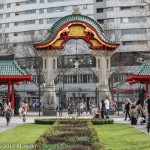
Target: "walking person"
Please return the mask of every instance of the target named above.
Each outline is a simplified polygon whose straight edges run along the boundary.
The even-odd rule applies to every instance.
[[[23,105],[22,112],[23,122],[27,121],[26,120],[26,117],[27,111],[25,107]]]
[[[7,121],[6,125],[8,126],[10,122],[11,114],[10,110],[8,108],[6,112],[5,111],[6,123]]]
[[[150,98],[148,98],[146,104],[146,116],[147,130],[149,134],[150,126]]]
[[[68,113],[70,117],[73,112],[72,109],[72,104],[73,103],[69,102],[68,107]]]
[[[106,119],[110,118],[109,117],[108,115],[109,111],[109,101],[107,97],[106,96],[105,103],[105,111]]]
[[[131,102],[130,102],[129,98],[126,98],[125,105],[125,119],[124,119],[126,122],[128,116],[129,118],[130,121],[130,116],[129,112],[130,110],[130,106]]]
[[[82,101],[80,104],[80,114],[83,114],[83,110],[84,106]]]
[[[104,100],[102,98],[100,106],[101,116],[104,120],[104,116],[106,111]]]

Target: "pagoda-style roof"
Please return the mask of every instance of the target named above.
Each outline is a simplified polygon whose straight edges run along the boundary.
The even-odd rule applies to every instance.
[[[34,44],[34,46],[37,50],[41,50],[46,49],[44,50],[58,49],[62,49],[65,42],[71,39],[83,39],[87,42],[90,43],[90,48],[93,49],[104,49],[104,46],[111,48],[117,48],[119,45],[119,43],[110,41],[106,36],[103,29],[99,23],[90,17],[79,14],[73,14],[64,17],[59,20],[52,26],[50,30],[50,34],[44,41]]]
[[[126,78],[126,82],[127,81],[131,84],[140,83],[145,84],[146,83],[150,83],[150,61],[148,60],[147,60],[143,62],[142,65],[137,68],[135,68],[137,69],[132,71],[133,73],[129,76]]]
[[[13,60],[0,60],[0,83],[6,83],[10,81],[14,82],[18,82],[26,80],[27,81],[31,81],[32,79],[32,75],[27,75],[25,71],[20,68],[17,63]]]

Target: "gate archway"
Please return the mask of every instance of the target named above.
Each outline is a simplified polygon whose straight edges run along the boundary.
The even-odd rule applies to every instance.
[[[46,96],[48,101],[52,106],[50,107],[54,107],[55,104],[51,104],[51,102],[52,94],[54,98],[53,90],[54,91],[55,91],[54,78],[56,77],[57,73],[57,59],[60,55],[65,43],[71,39],[82,39],[88,43],[89,43],[89,47],[92,51],[92,55],[96,57],[96,73],[99,79],[99,83],[98,85],[99,91],[104,91],[104,93],[100,95],[99,94],[99,99],[104,98],[105,94],[106,96],[106,91],[109,91],[108,84],[108,76],[109,76],[108,72],[110,72],[110,58],[113,54],[115,50],[119,45],[119,43],[113,42],[108,39],[105,35],[104,31],[100,24],[90,17],[79,14],[74,14],[63,17],[59,20],[51,27],[49,36],[44,40],[42,42],[36,43],[33,45],[42,57],[43,59],[43,71],[45,75],[47,91],[48,90],[50,91],[48,95]]]

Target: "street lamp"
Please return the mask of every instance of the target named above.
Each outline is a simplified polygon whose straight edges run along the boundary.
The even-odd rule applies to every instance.
[[[38,77],[39,78],[37,78],[39,90],[38,92],[39,96],[38,94],[39,100],[38,99],[39,103],[39,117],[40,115],[40,111],[41,111],[40,109],[41,105],[41,100],[40,102],[41,96],[41,89],[42,79],[41,81],[42,75],[42,71],[39,67],[37,72],[38,74],[37,73]]]
[[[81,108],[80,105],[81,105],[80,100],[80,95],[81,89],[79,88],[78,96],[79,106],[79,115],[80,117],[80,112]]]
[[[40,80],[40,72],[38,75],[38,81],[39,93],[39,117],[40,115],[40,103],[41,93],[40,95],[41,92],[40,83],[41,85]]]
[[[117,108],[118,112],[118,117],[119,115],[119,90],[117,86],[116,90],[117,96],[117,107],[118,109]]]
[[[77,41],[76,43],[76,57],[73,61],[73,59],[70,59],[70,62],[74,62],[73,63],[76,69],[79,67],[80,63],[84,62],[83,61],[83,59],[78,60],[80,59],[77,57]]]

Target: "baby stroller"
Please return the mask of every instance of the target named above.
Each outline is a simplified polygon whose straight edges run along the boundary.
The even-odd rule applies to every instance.
[[[132,105],[131,108],[130,113],[131,125],[136,125],[137,123],[137,121],[138,113],[135,105]]]

